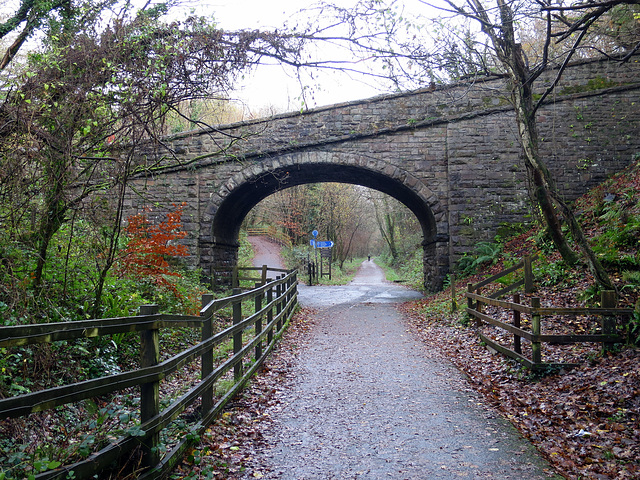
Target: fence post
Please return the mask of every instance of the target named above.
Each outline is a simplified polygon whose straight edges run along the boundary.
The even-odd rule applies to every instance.
[[[213,370],[213,346],[202,353],[201,358],[201,380],[204,380]],[[201,399],[201,412],[203,418],[213,407],[213,386],[203,391]],[[201,340],[204,342],[213,336],[213,316],[212,314],[203,319],[201,330]],[[214,299],[212,294],[204,294],[202,297],[202,306],[203,308]]]
[[[238,300],[233,303],[233,324],[236,325],[242,321],[242,301]],[[242,349],[242,331],[233,334],[233,353],[234,355]],[[242,379],[242,358],[233,367],[233,377],[235,381]],[[233,295],[237,295],[243,291],[239,288],[233,288]]]
[[[518,334],[514,334],[514,351],[519,354],[522,354],[521,347],[521,338]],[[515,309],[513,311],[514,323],[515,328],[521,328],[521,314],[519,310]],[[520,303],[520,294],[513,294],[513,303],[518,304]]]
[[[482,313],[483,308],[483,304],[480,299],[476,299],[475,308],[475,309],[478,313]],[[476,321],[475,324],[477,329],[480,329],[482,325],[482,321],[479,316],[475,316]],[[477,288],[474,293],[477,295],[481,295],[480,290],[480,288]]]
[[[532,259],[531,255],[526,255],[524,258],[524,279],[525,283],[524,287],[525,289],[525,293],[532,293],[534,289],[533,282]]]
[[[297,270],[295,271],[294,272],[292,278],[292,285],[295,285],[295,292],[296,293],[292,292],[291,296],[293,299],[294,295],[297,295],[298,289],[297,291],[298,286],[297,273],[298,273]]]
[[[261,292],[255,295],[255,313],[259,312],[262,308],[262,297],[265,292]],[[261,334],[263,325],[262,318],[262,314],[256,319],[255,326],[255,336],[257,337]],[[255,357],[256,363],[261,358],[262,354],[262,340],[256,343],[255,350]],[[258,283],[255,284],[256,288],[258,288],[263,285],[266,278],[267,277],[263,276],[262,284]],[[263,269],[263,274],[266,274],[266,270]]]
[[[278,283],[276,287],[276,315],[278,315],[278,319],[276,323],[276,332],[279,332],[282,326],[282,318],[280,315],[282,311],[282,283]],[[275,280],[280,280],[282,276],[277,276]]]
[[[456,312],[457,310],[456,294],[455,289],[455,274],[450,274],[451,294],[451,313]]]
[[[474,309],[474,303],[472,298],[468,297],[467,298],[467,307],[470,311]],[[467,293],[473,293],[473,284],[469,283],[467,285]],[[467,313],[468,316],[471,316],[471,313]],[[477,325],[477,320],[475,320],[475,322]],[[474,318],[475,319],[475,316],[473,316]]]
[[[271,304],[273,300],[273,286],[269,286],[266,293],[266,300],[268,305],[270,305],[267,311],[267,315],[266,324],[270,324],[273,319],[273,307]],[[270,345],[273,339],[273,327],[271,326],[267,333],[267,345]],[[272,279],[267,279],[267,284],[273,281]]]
[[[155,328],[140,331],[140,364],[141,368],[153,366],[159,364],[159,330]],[[141,384],[140,412],[142,424],[159,414],[159,381],[154,381]],[[142,442],[142,461],[144,466],[151,468],[156,466],[159,461],[159,454],[158,447],[160,436],[159,432],[151,435]],[[142,305],[139,311],[139,315],[154,315],[158,313],[159,309],[158,305]]]
[[[532,297],[531,301],[531,305],[534,310],[533,313],[532,314],[532,334],[536,336],[540,335],[541,331],[541,318],[540,314],[535,311],[536,309],[540,308],[540,297]],[[541,341],[532,341],[532,361],[534,364],[538,364],[542,362],[541,355]]]
[[[291,315],[291,310],[292,306],[290,304],[291,299],[293,295],[291,288],[293,284],[293,275],[289,274],[285,274],[289,277],[285,285],[285,293],[286,291],[285,300],[285,309],[286,307],[285,319]],[[286,319],[285,321],[282,323],[286,323]]]
[[[232,288],[236,288],[239,287],[239,272],[238,267],[237,265],[233,267],[232,272]]]
[[[607,290],[601,292],[601,304],[602,308],[616,308],[617,302],[617,296],[615,291],[611,290]],[[615,334],[616,326],[616,320],[615,316],[609,315],[604,315],[602,319],[602,331],[603,335],[610,335]],[[605,340],[602,345],[602,352],[604,353],[612,350],[613,346],[613,343]]]
[[[264,285],[266,282],[268,266],[266,264],[262,266],[261,277],[261,285]],[[255,285],[258,286],[260,285]]]

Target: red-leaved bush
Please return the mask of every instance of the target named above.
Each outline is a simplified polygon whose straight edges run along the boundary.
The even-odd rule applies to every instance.
[[[125,232],[129,239],[120,259],[118,268],[121,273],[139,280],[150,280],[158,286],[166,287],[176,293],[176,286],[167,279],[167,277],[181,277],[180,273],[174,271],[167,258],[189,255],[185,245],[176,244],[175,241],[184,238],[187,234],[182,229],[181,219],[183,212],[184,205],[173,205],[175,210],[167,214],[167,219],[155,225],[149,220],[148,213],[152,210],[149,208],[141,213],[128,217]]]

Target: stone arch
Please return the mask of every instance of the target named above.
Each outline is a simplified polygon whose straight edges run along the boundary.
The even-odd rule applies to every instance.
[[[322,152],[303,152],[267,159],[248,165],[228,179],[211,201],[202,219],[201,232],[211,233],[207,243],[205,234],[200,240],[202,261],[208,258],[215,268],[227,267],[236,263],[238,245],[237,241],[241,223],[252,208],[265,198],[279,190],[307,183],[337,182],[354,184],[378,190],[395,198],[412,211],[420,223],[423,235],[424,267],[424,286],[431,290],[439,289],[448,270],[448,227],[445,208],[433,192],[419,179],[405,170],[382,160],[363,155]]]

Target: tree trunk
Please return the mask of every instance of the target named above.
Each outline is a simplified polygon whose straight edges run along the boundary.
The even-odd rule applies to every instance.
[[[578,260],[577,254],[571,249],[561,229],[561,224],[556,208],[560,208],[571,230],[573,235],[598,283],[606,289],[615,289],[607,273],[591,249],[572,211],[561,198],[551,175],[539,154],[539,139],[533,103],[533,82],[535,78],[526,65],[521,46],[516,40],[513,22],[513,13],[508,2],[497,0],[500,11],[501,23],[498,36],[479,1],[473,0],[480,18],[484,21],[483,30],[490,38],[494,46],[497,56],[507,71],[511,85],[511,96],[514,107],[526,165],[534,195],[555,245],[565,261],[569,264],[575,264]]]
[[[67,211],[68,207],[64,197],[65,193],[66,163],[64,159],[52,160],[46,169],[44,181],[51,186],[46,195],[44,203],[44,210],[40,224],[37,238],[38,244],[38,256],[33,281],[34,288],[39,288],[41,284],[47,257],[48,248],[52,238],[64,223],[64,217]]]
[[[581,250],[588,265],[598,284],[607,290],[616,290],[608,274],[592,250],[572,210],[561,197],[558,192],[550,172],[540,157],[538,146],[539,140],[533,105],[533,93],[527,81],[524,71],[511,70],[512,92],[512,99],[514,103],[519,130],[524,152],[525,163],[534,189],[534,197],[537,201],[554,244],[567,264],[572,265],[578,261],[579,257],[570,247],[561,229],[561,223],[558,217],[557,208],[561,211],[572,233],[574,240]],[[521,57],[518,62],[523,63]]]
[[[531,92],[526,93],[526,87],[519,87],[514,84],[512,88],[512,98],[516,111],[516,115],[519,131],[524,153],[524,159],[531,185],[533,189],[533,196],[537,202],[554,244],[567,264],[572,265],[578,261],[579,257],[570,247],[562,231],[560,221],[558,217],[551,191],[556,190],[549,172],[540,158],[538,144],[538,134],[535,120],[531,121],[529,112],[533,111],[531,101],[527,102],[527,96],[532,99]],[[512,82],[516,82],[512,77]]]

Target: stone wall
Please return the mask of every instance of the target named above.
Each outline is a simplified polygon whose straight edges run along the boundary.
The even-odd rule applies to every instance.
[[[382,190],[407,204],[420,220],[425,240],[425,282],[436,289],[453,261],[480,241],[493,239],[500,224],[524,222],[529,211],[526,177],[513,113],[505,96],[504,78],[489,78],[440,88],[379,97],[221,127],[215,131],[188,132],[166,139],[173,154],[159,157],[156,151],[141,151],[141,159],[163,162],[164,168],[153,175],[137,179],[137,194],[129,198],[132,211],[144,204],[157,206],[158,215],[171,203],[186,202],[184,223],[189,233],[188,244],[193,255],[190,261],[207,269],[213,263],[233,263],[240,223],[250,208],[273,191],[293,184],[333,181],[355,183]],[[572,66],[538,115],[541,151],[566,198],[572,200],[628,164],[640,150],[639,66],[636,62],[623,65],[602,61]],[[545,85],[553,80],[554,72],[550,72],[538,84]]]

